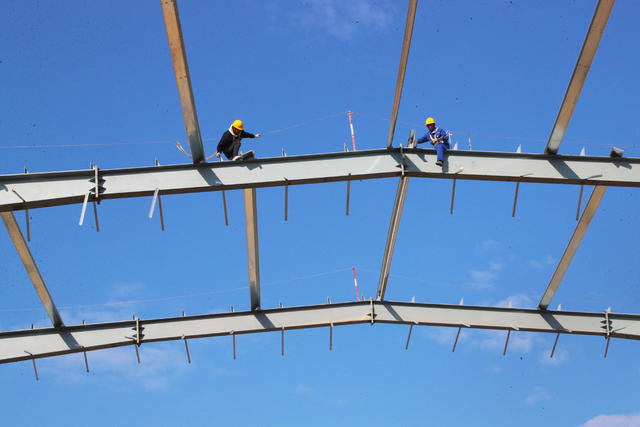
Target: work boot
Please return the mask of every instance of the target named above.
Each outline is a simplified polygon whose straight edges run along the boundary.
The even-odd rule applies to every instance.
[[[237,160],[241,159],[241,156],[237,156],[239,155],[235,156],[234,156],[232,160],[234,161]]]
[[[442,167],[443,165],[443,161],[439,160],[437,160],[435,164],[438,166]]]

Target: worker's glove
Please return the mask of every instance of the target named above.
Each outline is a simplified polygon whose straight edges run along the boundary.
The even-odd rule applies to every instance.
[[[215,155],[217,158],[220,158],[221,156],[220,152],[216,152]]]
[[[261,136],[262,135],[258,133],[258,134],[253,135],[256,137],[254,138],[260,138]]]

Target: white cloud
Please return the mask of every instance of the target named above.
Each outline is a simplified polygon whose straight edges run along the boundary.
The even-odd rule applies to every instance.
[[[141,363],[137,363],[135,350],[132,346],[88,352],[87,356],[90,373],[86,373],[84,363],[83,353],[78,353],[49,359],[38,369],[41,377],[53,376],[65,383],[96,382],[104,385],[119,386],[132,383],[143,387],[148,390],[155,390],[167,388],[172,381],[182,376],[188,367],[185,349],[177,343],[155,343],[151,346],[143,346],[139,348]]]
[[[589,420],[580,427],[640,427],[640,414],[632,414],[630,415],[599,415]]]
[[[312,391],[311,387],[308,386],[304,384],[298,384],[295,389],[295,393],[299,395],[302,395],[311,393]]]
[[[539,361],[544,364],[553,366],[557,366],[569,360],[569,353],[566,349],[560,348],[556,348],[553,358],[550,357],[551,348],[546,351],[542,351],[539,356]]]
[[[547,255],[547,256],[541,259],[530,259],[528,262],[529,267],[536,269],[544,269],[554,265],[555,263],[554,259],[549,255]]]
[[[497,374],[497,373],[501,373],[503,370],[502,366],[501,366],[497,364],[491,364],[485,369],[489,372]]]
[[[394,18],[394,5],[391,1],[385,0],[374,2],[363,0],[352,0],[348,2],[337,0],[308,0],[303,3],[302,8],[289,13],[291,20],[298,26],[311,31],[322,31],[339,40],[351,40],[358,34],[372,31],[380,31],[388,27]],[[275,6],[271,5],[269,9],[272,13]]]
[[[484,250],[495,250],[499,248],[500,247],[500,243],[499,242],[494,240],[489,239],[484,241],[479,244],[480,248]]]
[[[471,280],[466,284],[475,289],[493,289],[495,280],[497,280],[500,272],[504,269],[504,264],[493,261],[488,263],[487,268],[483,269],[471,269],[467,272]]]
[[[550,394],[542,387],[536,386],[531,394],[525,398],[524,403],[529,405],[537,402],[551,400]]]
[[[508,307],[510,302],[513,307],[529,308],[533,305],[533,300],[529,296],[525,294],[519,293],[520,294],[515,294],[507,297],[499,301],[494,305],[497,307]]]

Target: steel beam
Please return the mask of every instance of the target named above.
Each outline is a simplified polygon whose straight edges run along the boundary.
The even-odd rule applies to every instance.
[[[539,304],[539,308],[544,310],[548,307],[560,284],[592,220],[606,190],[607,186],[596,186],[593,191],[581,217],[567,246]]]
[[[400,101],[402,93],[404,78],[408,60],[417,5],[417,0],[409,0],[409,4],[401,54],[401,56],[395,92],[387,143],[387,148],[391,148],[395,130]]]
[[[377,300],[382,301],[385,295],[395,244],[406,195],[409,179],[408,177],[404,176],[400,178],[394,202],[390,224],[384,252],[382,266],[379,279],[379,284],[377,294]]]
[[[606,314],[526,309],[395,302],[362,301],[357,302],[215,314],[146,320],[139,320],[138,326],[142,332],[141,344],[164,341],[276,331],[345,325],[370,323],[372,311],[375,317],[374,323],[475,328],[479,329],[512,330],[553,333],[605,336],[607,332],[603,323]],[[136,320],[118,322],[69,326],[59,329],[41,329],[5,332],[0,334],[0,363],[4,363],[121,346],[134,345],[136,341]],[[640,315],[607,313],[612,326],[610,337],[640,340]]]
[[[573,113],[585,81],[594,58],[600,41],[615,1],[616,0],[599,0],[570,81],[545,149],[545,153],[552,154],[557,153]]]
[[[162,8],[175,75],[186,128],[187,135],[193,163],[205,162],[203,145],[197,116],[184,43],[177,4],[177,0],[161,0]]]
[[[64,326],[62,319],[46,286],[22,233],[16,220],[12,212],[0,212],[2,218],[9,234],[12,240],[28,274],[37,293],[54,327],[59,327]]]
[[[599,185],[630,187],[640,187],[640,159],[578,156],[553,156],[538,154],[449,151],[445,168],[435,166],[436,152],[432,149],[395,149],[376,150],[268,158],[242,162],[219,162],[194,165],[190,164],[107,170],[101,170],[101,200],[131,197],[152,197],[157,187],[162,195],[279,186],[394,177],[402,177],[403,161],[405,175],[411,177],[496,181]],[[82,203],[86,194],[95,186],[89,180],[95,175],[93,170],[0,175],[0,211],[19,210]],[[26,201],[21,200],[12,190],[16,190]]]
[[[248,266],[249,279],[250,297],[251,310],[260,310],[260,282],[259,255],[257,213],[256,188],[244,189],[244,200],[247,244]]]

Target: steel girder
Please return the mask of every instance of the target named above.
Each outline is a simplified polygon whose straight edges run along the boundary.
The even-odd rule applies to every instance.
[[[22,261],[32,283],[54,327],[64,326],[62,319],[50,294],[34,259],[14,216],[12,212],[0,212],[0,217],[2,217],[8,232],[15,246],[19,256]]]
[[[177,4],[176,0],[161,0],[162,8],[177,85],[180,100],[189,144],[192,158],[194,163],[199,163],[205,161],[204,151],[191,83],[190,75],[187,60]]]
[[[393,140],[400,103],[405,75],[411,43],[417,5],[417,0],[409,0],[409,4],[406,22],[400,61],[395,91],[391,117],[386,147],[391,149]]]
[[[104,170],[98,170],[99,194],[95,194],[95,169],[74,171],[0,175],[0,211],[18,210],[79,203],[89,194],[89,200],[147,196],[152,197],[158,188],[161,195],[264,187],[394,177],[406,176],[466,180],[507,181],[640,187],[640,159],[511,153],[448,151],[443,169],[435,165],[435,149],[411,149],[403,148],[268,158],[242,162],[221,162]]]
[[[599,0],[593,17],[572,75],[545,149],[545,153],[553,154],[557,153],[573,113],[591,65],[595,56],[600,41],[615,1],[616,0]]]
[[[127,321],[8,332],[0,333],[0,363],[4,363],[116,347],[163,341],[264,332],[355,324],[385,323],[501,330],[589,335],[631,339],[640,339],[640,315],[551,311],[528,309],[487,307],[378,301],[367,301],[228,313],[145,320],[138,319]]]
[[[248,267],[250,295],[250,305],[252,310],[260,310],[260,276],[259,259],[258,226],[258,221],[256,192],[256,188],[244,189],[244,201],[247,245]]]
[[[596,186],[593,191],[589,200],[558,265],[539,304],[539,309],[547,309],[561,282],[588,228],[603,197],[607,187],[605,186]]]

